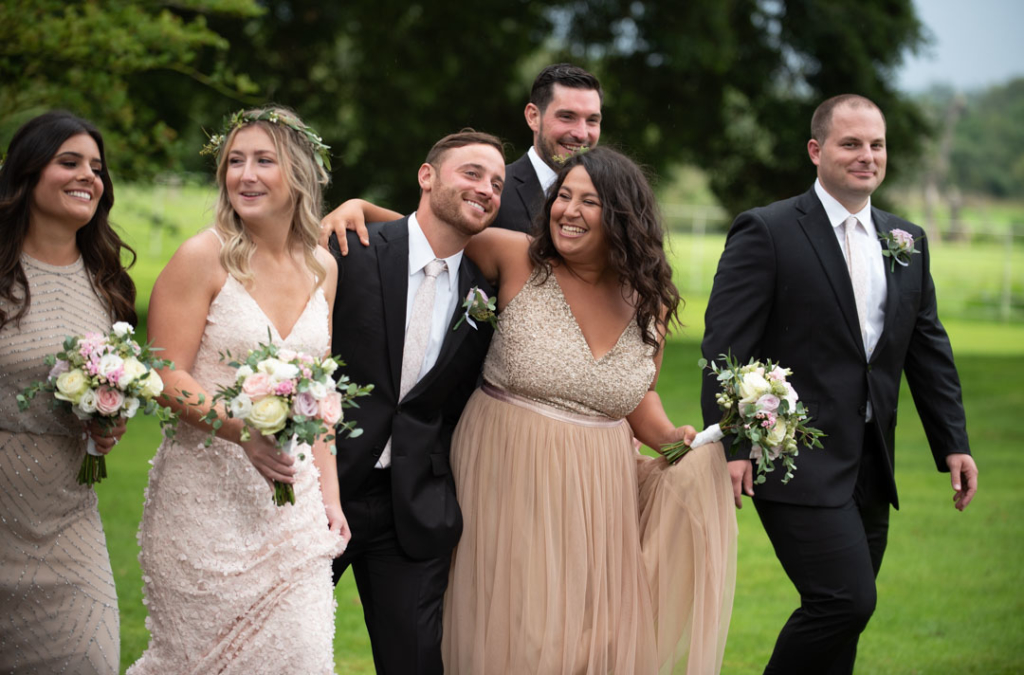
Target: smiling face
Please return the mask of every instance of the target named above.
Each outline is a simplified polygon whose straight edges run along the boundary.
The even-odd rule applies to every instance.
[[[603,205],[591,178],[583,166],[577,166],[569,171],[557,192],[551,206],[549,226],[554,247],[564,259],[571,261],[593,262],[606,260],[608,255],[608,245],[602,221]]]
[[[420,209],[426,208],[429,213],[461,234],[471,236],[483,230],[493,222],[500,206],[501,193],[504,185],[504,161],[497,149],[491,146],[477,143],[449,149],[441,156],[437,166],[430,164],[422,164],[419,174],[420,187],[423,191]]]
[[[827,137],[822,141],[811,139],[808,143],[808,152],[812,161],[817,167],[818,178],[826,191],[835,198],[852,214],[864,208],[870,195],[879,187],[885,176],[887,158],[885,122],[879,110],[873,106],[841,104],[834,109]]]
[[[68,225],[76,230],[86,225],[93,218],[104,190],[102,178],[103,167],[98,145],[90,135],[83,133],[71,137],[61,145],[57,152],[43,170],[32,193],[30,204],[30,220],[46,220]]]
[[[271,223],[283,222],[291,226],[294,204],[273,140],[267,132],[257,125],[252,125],[239,130],[235,135],[226,158],[225,187],[232,207],[244,223],[251,225],[262,222]]]
[[[533,103],[527,105],[525,113],[528,124],[534,133],[534,146],[543,161],[557,171],[559,167],[553,158],[572,154],[582,146],[593,147],[598,143],[601,129],[601,97],[597,90],[572,88],[555,83],[552,90],[552,98],[543,112]]]

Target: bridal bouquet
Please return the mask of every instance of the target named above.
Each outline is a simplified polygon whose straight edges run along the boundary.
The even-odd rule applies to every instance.
[[[334,440],[336,432],[346,431],[349,438],[362,434],[352,421],[342,423],[344,407],[358,407],[353,399],[369,394],[373,386],[360,386],[350,382],[345,375],[334,376],[342,362],[335,357],[322,359],[303,353],[278,347],[268,342],[250,351],[244,360],[233,360],[230,352],[222,354],[222,360],[231,359],[228,364],[237,369],[235,384],[219,388],[213,398],[214,403],[221,400],[225,405],[228,417],[241,419],[244,423],[240,440],[249,441],[252,431],[273,438],[278,449],[290,455],[296,454],[301,443],[310,446],[321,437],[326,441]],[[274,502],[277,506],[296,503],[293,485],[274,481]],[[216,430],[223,424],[212,407],[204,419]],[[300,460],[305,460],[305,454],[300,451],[297,455]],[[212,433],[205,443],[212,443]]]
[[[786,378],[793,372],[768,360],[764,363],[751,359],[747,365],[741,366],[731,355],[721,354],[723,368],[712,362],[709,366],[715,374],[722,389],[716,396],[716,401],[723,414],[721,421],[705,430],[692,443],[693,447],[721,439],[727,434],[734,434],[733,448],[747,440],[751,445],[750,457],[756,460],[757,470],[756,484],[765,483],[766,474],[775,470],[774,461],[780,458],[786,473],[782,481],[784,485],[791,480],[796,469],[794,459],[799,453],[799,445],[822,448],[820,440],[825,434],[820,430],[807,425],[808,415],[795,390]],[[662,447],[668,462],[675,462],[691,448],[680,442]],[[699,366],[708,368],[706,360],[700,359]]]
[[[178,417],[169,408],[158,404],[157,399],[163,391],[163,381],[154,369],[174,366],[169,361],[155,357],[149,345],[140,346],[133,338],[134,330],[127,322],[116,322],[108,335],[93,333],[65,338],[62,351],[46,356],[46,363],[52,368],[46,380],[34,382],[16,397],[19,409],[23,411],[29,407],[29,402],[41,391],[53,393],[53,408],[67,407],[82,421],[94,419],[107,426],[113,425],[115,418],[133,418],[141,408],[143,413],[156,416],[162,426],[172,434]],[[86,454],[78,475],[78,483],[90,485],[99,482],[107,476],[105,457],[97,451],[91,435],[87,442]]]

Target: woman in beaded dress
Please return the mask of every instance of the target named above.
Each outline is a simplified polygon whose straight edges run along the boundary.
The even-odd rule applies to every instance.
[[[269,108],[243,112],[220,146],[217,174],[219,193],[214,228],[185,241],[162,272],[153,289],[149,319],[150,336],[177,368],[160,372],[168,389],[183,393],[169,404],[183,415],[176,438],[163,441],[153,461],[139,536],[150,640],[146,653],[127,671],[132,675],[291,673],[322,675],[333,673],[334,605],[331,560],[342,552],[350,534],[339,501],[337,475],[329,441],[318,441],[302,462],[277,451],[272,441],[258,434],[241,442],[242,420],[228,419],[220,403],[217,412],[223,423],[209,448],[204,442],[211,428],[199,418],[208,412],[216,386],[231,383],[237,375],[219,354],[243,355],[270,337],[279,348],[327,356],[337,268],[333,257],[315,244],[326,172],[317,164],[311,131],[289,109]],[[271,480],[293,483],[296,502],[278,508],[272,500]]]
[[[133,254],[107,222],[114,198],[100,133],[93,125],[66,112],[50,112],[29,121],[15,133],[0,173],[0,673],[39,673],[110,674],[119,671],[119,622],[116,593],[95,491],[76,481],[86,444],[83,424],[69,412],[54,412],[45,397],[37,397],[26,412],[19,412],[15,396],[32,382],[48,377],[45,356],[59,352],[66,336],[109,332],[113,321],[137,322],[134,307],[135,288],[121,261],[122,250]],[[107,453],[125,431],[123,422],[105,433],[98,425],[85,427],[101,452]]]
[[[599,147],[568,159],[548,194],[544,213],[549,225],[533,240],[510,230],[490,229],[473,238],[466,252],[499,287],[499,322],[484,367],[484,384],[469,401],[453,438],[452,467],[466,526],[454,556],[444,614],[444,657],[448,673],[715,673],[720,671],[734,590],[736,526],[731,485],[720,443],[694,448],[675,465],[637,454],[632,437],[653,448],[696,435],[693,428],[672,425],[655,390],[667,325],[680,302],[662,246],[663,235],[654,197],[640,168],[617,151]]]

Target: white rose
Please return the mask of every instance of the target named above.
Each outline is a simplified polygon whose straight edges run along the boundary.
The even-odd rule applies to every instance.
[[[86,389],[79,399],[76,405],[77,409],[89,417],[96,412],[96,394],[94,390],[90,389]],[[82,418],[82,416],[76,410],[76,415]]]
[[[134,357],[129,357],[124,360],[122,373],[117,382],[118,387],[122,389],[127,389],[129,385],[137,379],[141,377],[146,373],[146,369],[144,365]]]
[[[779,446],[785,441],[787,433],[787,426],[785,421],[781,417],[777,419],[775,424],[766,437],[766,443],[773,449]]]
[[[111,374],[122,369],[124,365],[124,359],[117,355],[108,353],[101,357],[97,365],[97,373],[109,382]]]
[[[246,422],[262,434],[267,436],[275,434],[283,429],[287,421],[289,409],[285,400],[277,396],[269,396],[253,404],[252,409]]]
[[[115,322],[112,327],[114,334],[120,337],[124,337],[125,335],[129,335],[134,333],[134,329],[129,323],[125,322]]]
[[[245,394],[241,394],[229,402],[229,411],[232,417],[239,419],[244,419],[248,417],[252,409],[253,405],[252,400]]]
[[[163,391],[164,385],[162,380],[155,370],[150,370],[148,374],[142,379],[140,394],[147,399],[152,399],[158,397]]]
[[[59,375],[56,382],[56,390],[54,394],[55,398],[77,404],[84,393],[89,390],[90,385],[89,380],[82,369],[76,368]]]
[[[135,416],[140,404],[138,397],[127,397],[123,409],[121,413],[122,417],[129,419]]]
[[[237,369],[236,374],[236,380],[242,380],[247,377],[253,374],[254,372],[252,368],[246,364],[243,364]]]
[[[315,381],[310,381],[307,390],[312,397],[318,401],[323,399],[328,394],[328,388],[326,384]]]
[[[755,401],[765,394],[771,392],[771,386],[761,373],[754,371],[745,374],[742,378],[739,384],[739,392],[741,399]]]
[[[299,369],[295,366],[275,358],[270,358],[263,361],[258,364],[257,370],[266,374],[271,379],[272,383],[276,384],[287,380],[296,378],[299,374]]]
[[[327,375],[332,375],[336,371],[339,366],[337,362],[332,358],[327,358],[321,363],[321,367]]]

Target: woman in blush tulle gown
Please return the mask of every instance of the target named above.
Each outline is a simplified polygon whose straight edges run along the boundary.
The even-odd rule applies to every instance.
[[[636,453],[633,436],[652,448],[695,436],[693,428],[672,425],[655,390],[667,326],[680,302],[662,246],[662,228],[651,189],[639,168],[616,150],[600,147],[569,158],[547,196],[544,226],[534,240],[514,231],[491,229],[476,236],[465,250],[489,279],[499,284],[497,329],[484,365],[484,383],[468,402],[452,442],[452,467],[466,525],[454,555],[444,614],[443,651],[447,673],[717,673],[721,667],[734,590],[736,527],[731,484],[720,442],[694,448],[675,465]]]
[[[333,673],[334,610],[330,560],[341,553],[350,534],[339,503],[337,477],[329,443],[320,440],[312,450],[312,460],[299,461],[278,452],[272,442],[258,434],[241,443],[241,422],[217,410],[224,422],[209,448],[203,443],[211,428],[201,421],[217,385],[234,381],[234,370],[219,358],[224,351],[242,355],[270,337],[276,346],[312,354],[327,354],[337,268],[331,256],[316,244],[322,186],[328,178],[317,158],[316,136],[290,110],[265,108],[237,115],[219,150],[217,176],[220,189],[214,228],[185,241],[156,281],[148,321],[151,338],[178,367],[161,373],[167,386],[185,401],[170,401],[184,419],[175,438],[162,443],[153,461],[139,537],[151,643],[130,671],[131,675],[182,673]],[[271,480],[294,483],[295,505],[274,506]]]
[[[31,382],[45,380],[50,370],[44,358],[61,351],[65,337],[109,332],[114,321],[136,322],[135,287],[121,261],[122,251],[134,256],[107,221],[114,199],[101,134],[92,124],[66,112],[52,111],[28,121],[14,134],[0,173],[0,672],[16,674],[70,672],[82,674],[116,674],[119,664],[119,618],[114,582],[95,491],[76,480],[87,447],[82,423],[69,412],[52,410],[46,397],[37,397],[25,412],[19,412],[16,397]],[[97,422],[87,427],[101,453],[107,453],[125,431],[123,422],[105,431]]]

